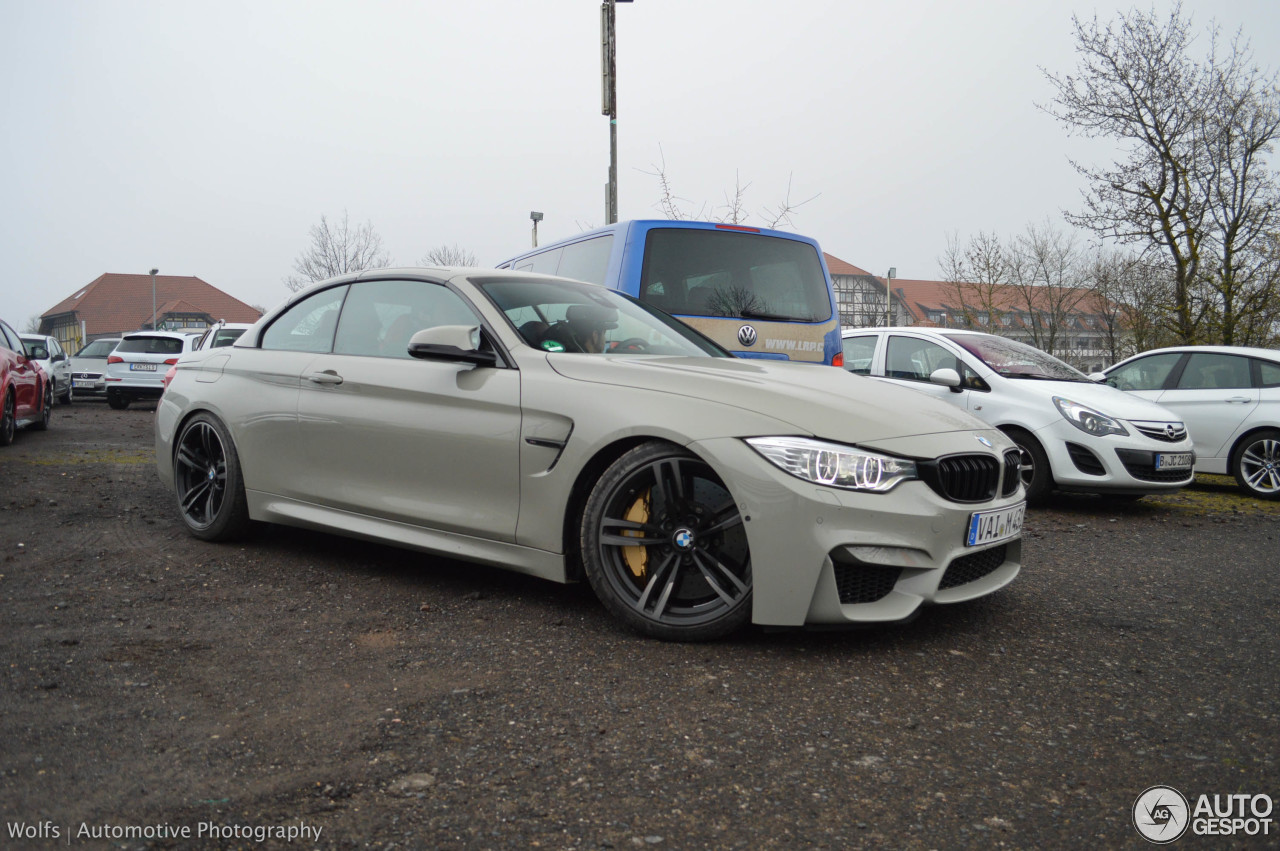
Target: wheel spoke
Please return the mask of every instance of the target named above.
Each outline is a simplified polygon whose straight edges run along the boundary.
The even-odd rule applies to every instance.
[[[605,518],[602,523],[602,531],[600,537],[600,542],[605,545],[620,546],[648,546],[662,543],[666,540],[660,529],[656,526],[623,519]],[[643,535],[636,537],[621,534],[621,531],[634,531],[643,532]],[[616,534],[612,530],[620,530]]]
[[[708,553],[694,553],[693,561],[707,582],[720,598],[729,604],[733,604],[746,590],[746,586],[731,570],[712,554]],[[726,578],[732,586],[733,593],[726,589],[722,582]]]
[[[203,470],[206,466],[206,462],[202,459],[193,454],[189,446],[185,443],[179,447],[177,460],[179,464],[187,468]]]
[[[674,579],[675,571],[670,568],[679,560],[673,555],[668,555],[653,571],[649,581],[635,604],[636,608],[642,612],[646,610],[649,604],[649,599],[652,593],[662,582],[664,576],[668,573],[672,574],[672,582]],[[671,584],[669,581],[664,588],[669,592]],[[665,591],[661,602],[665,606]]]
[[[669,510],[686,497],[685,484],[682,467],[679,459],[665,459],[657,462],[653,465],[654,478],[653,497],[653,504],[663,509]]]
[[[703,536],[711,535],[742,524],[742,515],[737,509],[736,505],[730,504],[727,508],[717,512],[713,516],[712,525],[700,530],[698,535]]]
[[[192,515],[196,504],[205,494],[213,489],[213,485],[208,479],[201,479],[187,493],[183,495],[181,506],[185,514]]]

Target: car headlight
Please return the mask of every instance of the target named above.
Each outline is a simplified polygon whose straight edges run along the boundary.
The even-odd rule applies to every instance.
[[[1064,398],[1054,396],[1053,401],[1063,416],[1076,427],[1089,434],[1096,436],[1102,436],[1110,434],[1127,435],[1127,431],[1120,421],[1080,404]]]
[[[917,478],[916,464],[912,461],[857,449],[850,446],[797,437],[761,437],[746,439],[747,443],[768,460],[784,471],[801,479],[821,485],[861,491],[887,492],[901,482]]]

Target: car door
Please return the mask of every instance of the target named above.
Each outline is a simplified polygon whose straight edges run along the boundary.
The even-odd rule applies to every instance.
[[[329,507],[430,528],[505,541],[514,540],[519,498],[520,375],[516,369],[410,358],[406,347],[412,333],[438,325],[481,325],[481,320],[460,296],[442,284],[407,279],[352,283],[340,317],[332,353],[318,355],[302,370],[298,403],[298,453],[305,461],[298,472],[298,489]]]
[[[1192,352],[1186,360],[1173,386],[1161,393],[1156,401],[1177,414],[1187,427],[1198,454],[1205,458],[1221,458],[1229,447],[1228,442],[1259,403],[1259,390],[1253,386],[1249,357],[1219,352]]]
[[[10,376],[14,390],[15,408],[15,416],[18,421],[35,417],[40,410],[40,400],[38,392],[39,368],[27,355],[25,346],[19,335],[6,324],[0,322],[0,334],[3,338],[0,342],[11,351]]]
[[[968,409],[970,392],[969,386],[964,383],[958,388],[952,388],[931,382],[930,377],[934,371],[944,368],[955,370],[963,379],[967,372],[973,373],[956,353],[935,341],[912,335],[887,333],[881,373],[886,380],[926,393],[961,408]]]

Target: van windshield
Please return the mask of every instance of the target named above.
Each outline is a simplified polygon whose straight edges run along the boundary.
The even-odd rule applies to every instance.
[[[808,243],[757,234],[720,230],[673,228],[660,228],[649,231],[639,289],[641,300],[675,315],[718,316],[769,321],[820,322],[831,319],[832,313],[828,287],[817,252]]]

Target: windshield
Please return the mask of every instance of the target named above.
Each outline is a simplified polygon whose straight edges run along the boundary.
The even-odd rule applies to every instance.
[[[246,329],[240,328],[219,328],[215,333],[212,341],[208,344],[207,348],[213,348],[229,346],[236,341],[239,337],[243,335]]]
[[[722,230],[661,228],[651,230],[647,239],[639,292],[641,300],[674,315],[717,316],[778,321],[822,322],[831,318],[832,312],[827,284],[817,251],[807,243],[779,237]]]
[[[105,358],[113,351],[120,341],[117,339],[101,339],[90,342],[79,350],[76,355],[78,357],[95,358],[93,357]]]
[[[543,351],[600,354],[648,354],[726,357],[730,356],[714,343],[681,323],[625,295],[603,287],[561,280],[527,280],[495,279],[475,282],[527,344]]]
[[[1011,339],[987,335],[953,333],[946,336],[982,361],[999,375],[1005,378],[1039,380],[1090,381],[1085,375],[1061,360],[1036,348]]]

